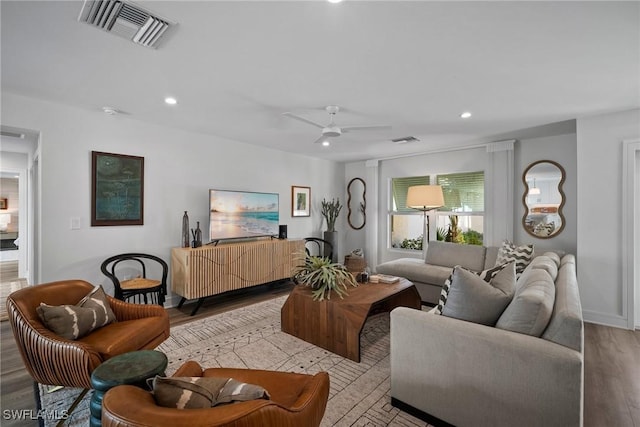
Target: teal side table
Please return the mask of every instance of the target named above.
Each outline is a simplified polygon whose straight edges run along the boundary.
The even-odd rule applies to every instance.
[[[110,389],[118,385],[128,384],[148,389],[146,382],[147,378],[152,378],[157,375],[164,376],[168,361],[166,355],[158,351],[152,350],[142,350],[122,354],[109,359],[96,368],[91,375],[91,384],[94,389],[90,403],[90,411],[91,415],[90,422],[90,427],[101,427],[102,401],[105,393]]]

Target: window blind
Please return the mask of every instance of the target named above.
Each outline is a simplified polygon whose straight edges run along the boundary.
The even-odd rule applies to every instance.
[[[438,210],[443,211],[478,212],[484,212],[484,171],[478,172],[460,173],[437,175],[437,184],[442,186],[444,196],[445,206]]]
[[[419,185],[430,185],[430,176],[417,176],[415,177],[392,178],[393,205],[391,209],[395,212],[417,212],[416,210],[406,206],[406,200],[409,187]]]

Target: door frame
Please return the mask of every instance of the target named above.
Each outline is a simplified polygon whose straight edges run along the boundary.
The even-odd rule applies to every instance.
[[[640,173],[640,161],[637,160],[640,152],[640,138],[630,140],[623,140],[622,198],[621,214],[622,218],[622,240],[623,294],[627,300],[623,307],[623,315],[627,320],[627,328],[634,331],[636,327],[640,328],[636,323],[640,322],[640,301],[640,273],[637,268],[636,260],[640,255],[640,209],[640,183],[636,178]]]

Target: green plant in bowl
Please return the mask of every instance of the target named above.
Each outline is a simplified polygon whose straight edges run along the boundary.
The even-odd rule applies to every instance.
[[[330,299],[331,295],[331,291],[335,291],[342,299],[347,293],[348,284],[356,288],[358,285],[353,275],[348,271],[344,265],[338,263],[334,263],[328,258],[321,257],[305,254],[303,260],[304,262],[294,268],[293,277],[294,282],[300,284],[311,287],[312,291],[313,299],[321,301],[326,298]]]

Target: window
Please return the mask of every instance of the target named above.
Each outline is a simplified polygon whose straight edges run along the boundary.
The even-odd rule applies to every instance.
[[[425,221],[422,212],[406,207],[406,201],[408,187],[416,185],[428,185],[432,182],[443,187],[445,206],[435,211],[428,212],[430,228],[428,231],[430,240],[434,239],[461,243],[482,245],[483,241],[484,217],[484,171],[476,172],[445,174],[433,176],[426,176],[391,178],[391,205],[389,214],[390,244],[391,248],[422,251],[422,238]]]
[[[415,177],[392,178],[391,187],[392,194],[391,201],[390,222],[390,247],[397,248],[422,251],[423,220],[424,220],[421,212],[406,206],[406,201],[408,188],[415,185],[428,185],[430,182],[430,176],[419,176]]]
[[[460,243],[483,245],[484,204],[484,172],[459,173],[438,175],[436,179],[437,184],[442,186],[446,206],[438,209],[436,216],[437,236],[438,240],[442,240]]]

